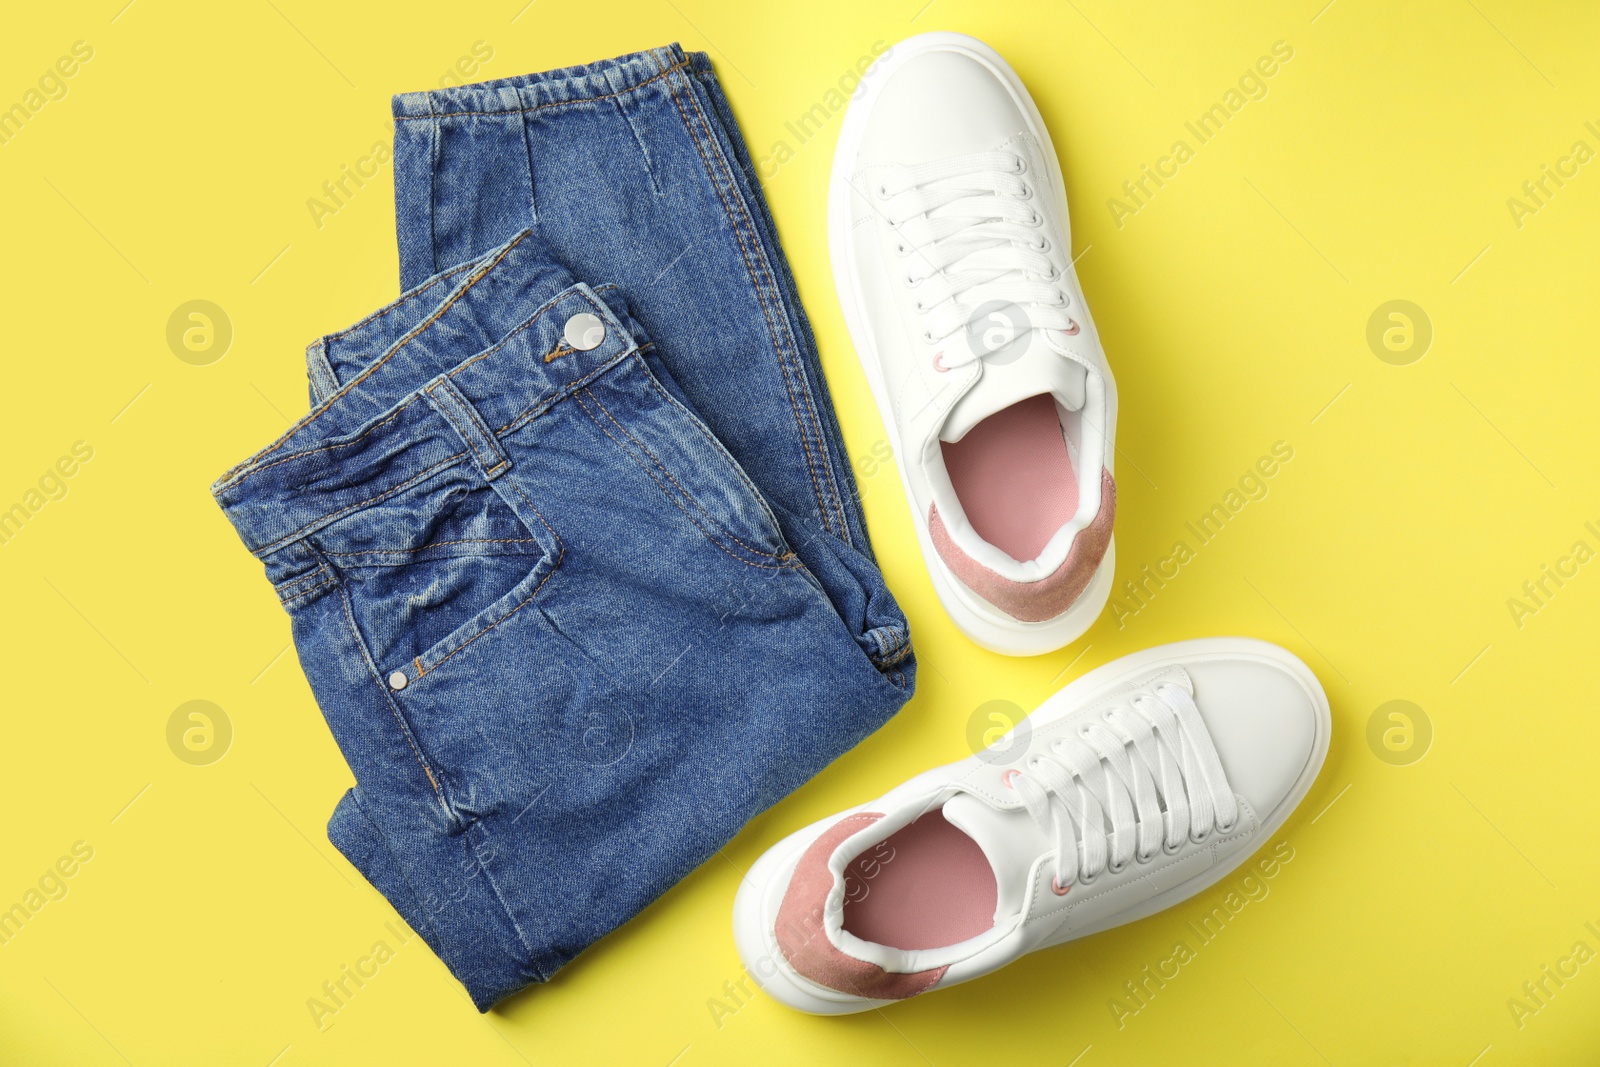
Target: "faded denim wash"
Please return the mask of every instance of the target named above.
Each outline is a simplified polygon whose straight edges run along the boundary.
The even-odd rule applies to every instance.
[[[885,722],[912,693],[915,669],[906,622],[876,566],[813,340],[751,163],[707,58],[672,46],[593,65],[394,98],[397,211],[403,296],[363,321],[309,347],[312,412],[276,443],[221,478],[213,492],[289,610],[299,659],[357,783],[336,806],[329,837],[442,957],[481,1009],[552,973],[673,885],[758,814]]]

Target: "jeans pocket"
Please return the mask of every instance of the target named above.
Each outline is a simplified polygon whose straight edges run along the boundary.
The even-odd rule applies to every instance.
[[[561,543],[547,526],[532,527],[471,464],[457,464],[431,479],[326,526],[307,538],[308,546],[343,587],[357,629],[384,678],[396,670],[418,678],[437,668],[458,651],[530,601],[561,559]]]
[[[775,568],[800,567],[770,506],[738,462],[682,398],[674,382],[670,390],[642,354],[635,354],[608,374],[572,394],[572,399],[605,437],[638,465],[675,507],[677,513],[723,551],[749,566]]]

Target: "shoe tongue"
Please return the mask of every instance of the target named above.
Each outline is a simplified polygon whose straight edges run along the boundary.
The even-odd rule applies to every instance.
[[[1085,402],[1086,370],[1053,350],[1033,331],[1013,343],[1026,348],[1018,355],[1012,355],[1009,345],[982,359],[982,375],[951,409],[939,433],[940,441],[954,444],[985,419],[1034,395],[1049,394],[1068,410],[1080,410]],[[981,339],[973,338],[974,347],[982,347]]]
[[[943,815],[948,822],[968,835],[979,845],[994,871],[997,889],[996,912],[997,922],[1020,912],[1026,896],[1029,874],[1034,862],[1053,847],[1025,810],[1004,811],[994,808],[972,794],[959,793],[943,805]]]

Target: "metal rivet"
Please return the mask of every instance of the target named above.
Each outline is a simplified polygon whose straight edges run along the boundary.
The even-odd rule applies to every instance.
[[[566,322],[564,329],[564,340],[571,348],[582,351],[593,350],[605,340],[606,328],[604,322],[596,315],[585,312],[571,316]]]
[[[388,677],[388,683],[391,689],[397,691],[404,689],[408,685],[409,679],[405,673],[400,671],[395,671]]]

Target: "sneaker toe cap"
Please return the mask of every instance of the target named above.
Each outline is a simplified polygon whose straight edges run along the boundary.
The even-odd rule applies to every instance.
[[[976,58],[960,51],[940,49],[916,56],[894,70],[873,107],[862,142],[859,161],[863,166],[881,163],[905,165],[993,150],[1027,128],[1027,120],[999,76]]]
[[[1320,690],[1287,666],[1271,660],[1247,657],[1213,659],[1185,666],[1195,687],[1195,698],[1234,792],[1245,798],[1261,820],[1266,820],[1289,797],[1325,743],[1326,702]]]

